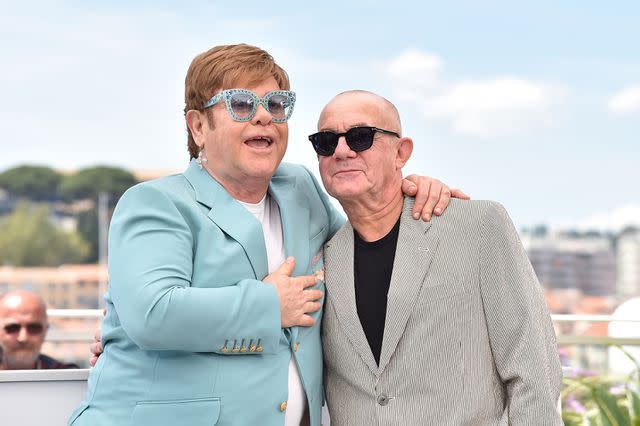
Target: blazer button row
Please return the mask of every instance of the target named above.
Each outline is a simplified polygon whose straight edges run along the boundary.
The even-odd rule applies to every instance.
[[[245,343],[246,339],[242,339],[240,345],[237,344],[238,340],[233,340],[233,345],[231,349],[229,349],[229,344],[230,340],[225,340],[225,344],[220,350],[221,352],[226,353],[230,352],[233,353],[237,353],[256,352],[261,353],[264,349],[261,343],[261,339],[257,339],[257,343],[254,343],[254,339],[250,339],[248,347]]]

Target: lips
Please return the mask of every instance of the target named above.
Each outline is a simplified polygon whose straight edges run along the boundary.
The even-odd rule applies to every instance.
[[[245,140],[245,142],[244,143],[253,148],[260,149],[264,149],[269,147],[273,144],[273,140],[271,137],[265,136],[256,136]]]
[[[342,169],[334,172],[334,174],[349,173],[355,172],[359,172],[363,170],[359,169]]]

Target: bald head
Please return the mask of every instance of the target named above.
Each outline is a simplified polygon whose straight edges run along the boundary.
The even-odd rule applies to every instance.
[[[2,358],[0,362],[0,369],[31,369],[35,367],[48,327],[45,301],[38,295],[27,291],[18,290],[9,292],[0,297],[0,349],[2,349]]]
[[[318,123],[318,129],[323,130],[328,114],[331,114],[332,109],[340,105],[347,105],[349,104],[360,107],[365,106],[369,107],[375,117],[371,117],[378,121],[378,125],[402,135],[401,122],[399,113],[395,105],[385,98],[377,94],[363,90],[349,90],[341,93],[334,97],[323,109],[320,115]]]
[[[37,313],[43,315],[46,319],[46,305],[43,299],[38,295],[31,292],[20,290],[12,291],[6,293],[0,297],[0,320],[9,312],[18,311],[27,311]]]

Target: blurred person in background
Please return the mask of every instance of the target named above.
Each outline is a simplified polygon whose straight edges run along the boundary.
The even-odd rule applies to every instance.
[[[46,305],[43,299],[38,295],[27,291],[18,290],[6,293],[0,297],[0,370],[53,369],[79,368],[76,364],[64,363],[41,353],[41,348],[46,336],[49,326],[46,309]]]

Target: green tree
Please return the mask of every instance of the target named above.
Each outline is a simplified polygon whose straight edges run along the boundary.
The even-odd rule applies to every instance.
[[[51,201],[58,198],[58,187],[62,179],[62,175],[51,168],[42,166],[35,166],[23,165],[7,170],[0,174],[0,187],[15,196],[28,198],[34,201]]]
[[[56,227],[49,219],[49,209],[45,206],[21,202],[13,213],[0,219],[0,264],[19,266],[55,266],[67,263],[79,263],[84,261],[89,252],[89,246],[77,232],[66,232]]]
[[[83,169],[73,174],[64,177],[59,187],[59,191],[62,196],[69,200],[90,199],[97,200],[98,194],[102,192],[108,194],[110,198],[110,205],[114,205],[122,194],[130,187],[138,183],[133,174],[126,170],[120,168],[104,166],[97,166],[95,167]]]
[[[77,231],[89,245],[89,252],[86,259],[86,263],[96,263],[99,259],[99,232],[98,215],[96,207],[82,212],[77,215]]]

